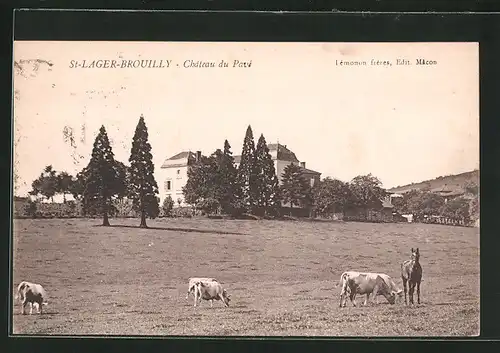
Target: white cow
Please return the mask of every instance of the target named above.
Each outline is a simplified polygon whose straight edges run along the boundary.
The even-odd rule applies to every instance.
[[[217,280],[213,278],[203,277],[191,277],[193,278],[189,278],[188,289],[186,297],[187,300],[189,298],[189,294],[195,294],[194,292],[196,287],[196,283],[201,281],[205,281],[209,282],[213,281],[217,281]]]
[[[390,304],[394,304],[397,292],[391,289],[390,285],[388,285],[384,279],[388,277],[388,275],[376,273],[365,273],[354,271],[346,271],[341,275],[340,282],[341,288],[342,286],[340,297],[340,307],[345,307],[348,293],[353,306],[356,306],[355,298],[357,294],[366,295],[364,305],[367,305],[371,294],[374,294],[373,297],[377,295],[382,295],[387,299]]]
[[[47,295],[44,289],[41,285],[25,281],[22,281],[19,285],[17,289],[17,293],[16,298],[20,300],[22,304],[22,314],[25,315],[25,308],[28,303],[30,304],[30,316],[33,311],[33,306],[36,306],[37,312],[42,315],[42,305],[48,305],[47,299]]]
[[[220,283],[216,281],[202,281],[204,280],[196,282],[194,292],[195,296],[195,300],[194,305],[196,307],[197,302],[202,299],[206,300],[210,300],[211,308],[213,305],[213,300],[221,300],[227,308],[229,306],[230,296]]]

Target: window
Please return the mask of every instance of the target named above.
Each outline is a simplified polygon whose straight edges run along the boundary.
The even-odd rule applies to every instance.
[[[176,175],[177,173],[177,179],[181,179],[182,177],[180,173],[180,169],[178,169]]]
[[[165,191],[170,191],[172,189],[171,180],[166,180],[165,183]]]
[[[314,185],[315,180],[314,177],[311,177],[310,182],[311,187],[315,186]]]

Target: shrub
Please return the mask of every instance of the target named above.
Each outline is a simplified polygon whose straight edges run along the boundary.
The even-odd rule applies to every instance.
[[[29,200],[25,203],[23,210],[23,214],[22,215],[29,218],[36,218],[37,214],[37,208],[38,210],[37,204],[36,202]]]
[[[187,207],[180,207],[178,208],[174,208],[171,213],[172,218],[173,217],[177,217],[190,218],[193,216],[193,212],[191,208]]]
[[[172,213],[173,205],[174,207],[174,202],[170,195],[168,195],[165,199],[162,206],[163,215],[166,217],[170,217]]]

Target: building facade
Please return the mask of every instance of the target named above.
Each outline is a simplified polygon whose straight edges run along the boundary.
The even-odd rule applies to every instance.
[[[184,151],[166,159],[158,171],[158,182],[161,205],[165,198],[169,196],[174,200],[174,207],[187,206],[183,195],[182,188],[186,185],[188,178],[188,168],[201,158],[201,152]],[[320,181],[321,173],[306,168],[305,162],[300,162],[297,158],[295,154],[284,145],[278,144],[268,144],[269,151],[272,158],[278,179],[281,185],[282,175],[285,167],[293,163],[300,166],[304,178],[313,186]],[[234,161],[237,168],[240,164],[241,156],[234,156]]]
[[[160,205],[164,202],[165,198],[169,196],[174,200],[174,207],[187,206],[182,189],[186,185],[188,178],[188,168],[195,163],[201,156],[201,152],[197,151],[196,153],[189,151],[183,151],[165,160],[158,172]]]

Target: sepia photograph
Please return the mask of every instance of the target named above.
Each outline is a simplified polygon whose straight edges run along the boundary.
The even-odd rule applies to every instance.
[[[404,337],[471,337],[480,335],[479,84],[479,44],[475,42],[154,42],[110,41],[16,41],[13,46],[13,153],[11,334],[34,336],[239,336]]]

